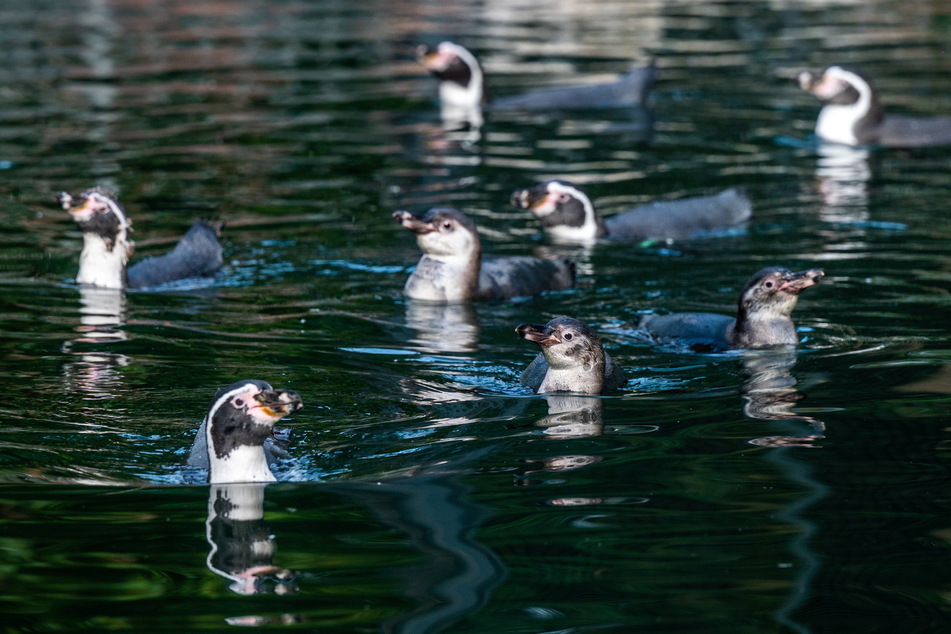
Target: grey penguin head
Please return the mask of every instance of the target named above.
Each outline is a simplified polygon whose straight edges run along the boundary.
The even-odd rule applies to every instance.
[[[395,211],[392,216],[402,226],[414,232],[420,249],[427,255],[438,257],[470,257],[481,253],[481,245],[475,223],[467,216],[454,208],[431,208],[424,214],[418,216],[406,211]]]
[[[551,368],[556,369],[578,368],[587,371],[597,366],[604,366],[605,356],[602,344],[596,332],[582,321],[566,316],[558,316],[545,325],[526,323],[520,325],[515,329],[517,334],[527,340],[537,343],[541,348],[545,358]]]
[[[813,269],[795,272],[783,267],[767,267],[759,271],[749,278],[740,294],[739,305],[739,313],[748,317],[759,314],[788,317],[792,312],[802,291],[818,283],[824,275],[823,269]]]
[[[290,390],[277,390],[265,381],[248,379],[236,382],[218,390],[204,420],[205,429],[208,439],[209,479],[211,483],[274,480],[263,458],[263,444],[271,436],[274,424],[280,419],[302,409],[302,400],[299,394]],[[259,451],[261,460],[242,463],[249,456],[248,449]]]

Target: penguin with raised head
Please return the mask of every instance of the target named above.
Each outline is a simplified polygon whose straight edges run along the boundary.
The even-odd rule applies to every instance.
[[[213,484],[244,482],[274,482],[275,478],[268,464],[274,461],[275,453],[272,448],[275,422],[302,409],[302,401],[300,395],[290,390],[277,390],[262,380],[241,380],[218,390],[194,441],[188,461],[188,466],[208,469],[208,481]]]
[[[662,343],[681,342],[694,350],[709,351],[797,345],[799,340],[791,315],[802,291],[818,283],[824,275],[823,269],[813,269],[797,272],[781,267],[768,267],[759,271],[748,279],[739,296],[737,317],[711,313],[681,313],[644,315],[638,326],[648,332],[653,340]]]
[[[160,256],[150,257],[127,268],[127,263],[134,251],[134,243],[130,236],[132,224],[114,192],[102,187],[94,187],[74,197],[64,191],[57,195],[57,201],[63,209],[70,213],[83,235],[83,249],[80,256],[80,265],[76,280],[80,284],[105,288],[132,289],[151,287],[183,279],[212,276],[221,266],[223,261],[218,237],[221,226],[197,220],[170,253]]]

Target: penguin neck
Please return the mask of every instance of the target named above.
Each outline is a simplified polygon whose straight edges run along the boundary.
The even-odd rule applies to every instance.
[[[580,365],[574,365],[563,367],[553,367],[549,362],[549,368],[539,388],[537,393],[568,392],[594,394],[599,394],[603,391],[605,366],[603,359]]]
[[[265,453],[261,445],[240,445],[233,448],[228,454],[221,458],[217,457],[213,451],[209,451],[209,482],[213,484],[248,482],[272,482],[277,481],[268,465]],[[209,437],[209,447],[213,446]]]
[[[789,315],[768,311],[747,311],[741,308],[731,330],[728,334],[728,340],[732,348],[753,348],[778,345],[798,345],[798,338],[793,321]]]
[[[424,254],[418,263],[415,270],[406,283],[404,291],[410,298],[433,301],[463,301],[471,299],[477,294],[481,265],[481,250],[462,255],[438,255]]]
[[[821,109],[818,117],[815,131],[817,136],[826,141],[851,145],[861,145],[875,142],[875,130],[884,120],[884,111],[880,103],[868,85],[861,84],[854,87],[860,97],[852,104],[828,104]]]
[[[80,257],[79,271],[76,279],[77,283],[106,288],[113,288],[122,289],[126,287],[126,265],[133,248],[133,242],[127,238],[126,230],[121,230],[114,239],[106,238],[94,233],[83,232],[84,245]]]

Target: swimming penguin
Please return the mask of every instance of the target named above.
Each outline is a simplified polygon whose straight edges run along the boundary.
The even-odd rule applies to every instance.
[[[867,77],[857,71],[837,66],[827,68],[819,77],[804,71],[798,74],[796,80],[800,88],[813,94],[825,104],[818,116],[815,131],[817,136],[825,141],[850,145],[878,145],[888,147],[919,147],[951,144],[951,116],[924,118],[886,115],[877,92]]]
[[[543,349],[523,372],[520,381],[523,386],[529,387],[537,393],[570,392],[588,394],[605,394],[622,387],[625,383],[622,371],[604,349],[596,332],[580,320],[560,315],[545,325],[525,323],[518,326],[515,330],[520,337],[538,344]]]
[[[200,426],[188,459],[189,467],[208,468],[208,481],[213,484],[241,482],[274,482],[275,478],[268,464],[274,461],[273,438],[274,424],[283,417],[302,409],[302,399],[297,393],[289,390],[276,390],[267,383],[259,380],[242,380],[218,390],[212,404]]]
[[[716,230],[737,226],[749,219],[752,213],[751,203],[744,188],[730,188],[715,195],[668,201],[657,201],[620,214],[602,218],[585,192],[575,185],[563,180],[550,180],[530,189],[520,189],[513,192],[510,201],[513,206],[530,211],[540,222],[544,230],[557,240],[563,242],[592,243],[599,239],[626,242],[646,240],[673,240],[700,237]]]
[[[420,217],[406,211],[395,211],[393,216],[402,226],[414,232],[423,255],[404,287],[404,294],[412,299],[446,302],[477,300],[492,300],[535,295],[547,290],[559,290],[573,287],[575,280],[575,268],[573,263],[565,258],[545,259],[528,256],[513,256],[493,258],[482,258],[481,244],[475,223],[463,213],[451,208],[433,208]]]
[[[769,267],[761,270],[748,279],[740,295],[736,317],[710,313],[677,313],[665,315],[646,315],[640,320],[639,327],[647,331],[655,341],[665,343],[680,341],[699,351],[755,348],[798,344],[798,337],[791,315],[801,291],[818,283],[825,273],[819,268],[795,273],[783,267]]]
[[[132,225],[114,192],[102,187],[94,187],[79,194],[76,198],[65,192],[57,194],[57,202],[70,213],[83,234],[84,244],[80,259],[80,268],[76,279],[77,283],[106,288],[146,288],[186,278],[210,276],[222,266],[221,250],[217,237],[221,227],[202,221],[196,222],[170,253],[148,258],[127,269],[126,265],[134,250],[134,243],[129,236]]]
[[[654,59],[647,66],[635,68],[614,82],[592,85],[540,90],[521,95],[489,101],[482,68],[475,55],[460,45],[446,41],[433,48],[424,44],[417,48],[417,59],[439,82],[440,101],[443,106],[469,109],[483,105],[489,105],[494,109],[545,110],[558,109],[584,109],[643,105],[659,74]]]

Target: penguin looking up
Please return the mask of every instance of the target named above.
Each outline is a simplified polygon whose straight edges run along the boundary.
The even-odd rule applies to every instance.
[[[625,385],[623,373],[610,356],[606,353],[596,332],[581,321],[570,317],[561,316],[553,319],[545,325],[525,323],[518,326],[515,330],[520,337],[538,344],[542,350],[523,372],[520,381],[523,386],[529,387],[536,393],[545,394],[564,392],[587,394],[607,394]]]
[[[259,380],[242,380],[218,390],[213,402],[200,426],[188,459],[189,467],[208,468],[208,482],[214,484],[241,482],[272,482],[276,480],[268,465],[275,459],[270,447],[273,443],[274,424],[282,418],[298,411],[302,406],[301,396],[291,390],[276,390],[267,383]]]
[[[217,237],[222,226],[197,220],[170,253],[148,258],[126,269],[127,263],[134,251],[134,243],[131,238],[132,224],[115,194],[104,187],[94,187],[74,197],[64,191],[57,195],[57,201],[64,210],[70,213],[83,235],[83,247],[76,283],[104,288],[133,289],[151,287],[182,279],[210,276],[221,267],[223,261]]]
[[[676,313],[664,315],[644,315],[638,326],[647,331],[655,341],[663,343],[681,342],[698,351],[793,346],[798,344],[799,340],[791,314],[802,291],[817,284],[825,274],[820,268],[795,273],[783,267],[770,267],[760,270],[748,279],[739,296],[737,317],[711,313]]]

